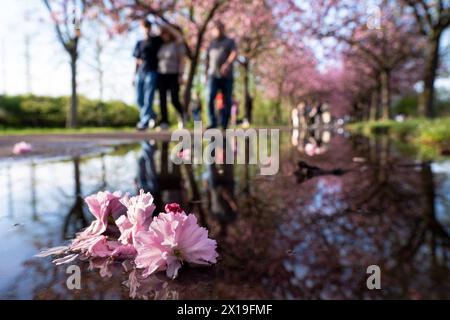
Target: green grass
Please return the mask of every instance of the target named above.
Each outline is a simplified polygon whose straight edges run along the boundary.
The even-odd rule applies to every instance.
[[[122,132],[134,132],[136,128],[132,127],[86,127],[74,129],[62,128],[0,128],[0,136],[11,135],[28,135],[51,134],[72,134],[95,133],[99,133]]]
[[[450,150],[450,118],[446,117],[432,120],[420,118],[410,119],[403,122],[397,122],[393,120],[360,122],[348,125],[348,129],[353,132],[369,136],[379,134],[387,134],[401,143],[408,143],[422,155],[427,158],[433,158],[440,155],[447,154]]]

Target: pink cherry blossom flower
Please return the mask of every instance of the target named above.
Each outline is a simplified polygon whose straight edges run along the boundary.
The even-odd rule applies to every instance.
[[[134,259],[136,252],[135,248],[131,245],[124,245],[117,241],[113,240],[108,240],[106,236],[102,235],[98,236],[92,236],[92,235],[83,238],[79,236],[73,241],[70,247],[70,252],[79,252],[83,254],[88,257],[98,257],[102,258],[111,257],[121,259],[126,259],[130,258]]]
[[[133,258],[135,257],[137,252],[133,245],[125,245],[118,243],[117,241],[118,245],[113,251],[111,255],[114,257],[119,258]]]
[[[133,244],[135,236],[139,231],[147,231],[152,220],[153,213],[156,207],[153,203],[153,197],[150,193],[146,193],[142,190],[140,190],[140,194],[137,196],[129,198],[128,195],[121,199],[121,203],[127,208],[126,216],[122,216],[115,221],[121,233],[119,240],[122,244]]]
[[[113,260],[123,259],[124,263],[139,268],[144,269],[142,275],[147,277],[157,271],[165,271],[168,277],[175,278],[183,262],[195,265],[208,265],[216,263],[218,255],[216,251],[216,241],[208,238],[208,231],[198,225],[195,215],[187,215],[178,204],[173,203],[165,205],[165,212],[152,219],[152,215],[155,209],[152,195],[141,190],[139,195],[131,198],[127,195],[120,199],[120,193],[100,192],[87,198],[86,201],[92,213],[97,219],[85,230],[77,235],[69,246],[62,246],[44,250],[36,256],[41,257],[52,255],[60,256],[52,261],[58,265],[73,262],[78,258],[99,261],[100,272],[107,276],[112,276],[109,267]],[[116,225],[120,232],[120,236],[112,234],[108,224],[110,218],[115,220]],[[133,284],[137,289],[137,282]]]
[[[15,144],[13,148],[13,154],[18,155],[20,155],[32,152],[32,146],[29,144],[23,141],[22,142]]]
[[[85,200],[89,207],[90,211],[96,218],[88,228],[82,233],[82,237],[85,237],[91,235],[97,236],[102,234],[106,231],[109,220],[111,216],[113,220],[117,219],[126,212],[126,208],[120,201],[121,197],[121,193],[116,191],[117,192],[112,193],[108,191],[103,192],[99,192],[96,194],[87,197]]]
[[[135,261],[137,267],[145,269],[143,275],[148,276],[157,271],[166,271],[167,276],[171,278],[176,278],[179,269],[184,261],[194,265],[208,265],[216,263],[218,255],[216,251],[217,246],[216,241],[208,238],[208,229],[198,226],[197,219],[193,214],[186,215],[177,204],[171,204],[166,207],[166,213],[162,213],[157,217],[154,218],[148,231],[142,231],[136,234],[135,245],[137,251],[137,255]]]
[[[98,257],[105,257],[110,256],[114,248],[108,245],[107,238],[103,235],[94,236],[93,234],[89,236],[83,237],[78,236],[72,243],[69,249],[73,252],[80,252],[86,254],[87,256]]]
[[[165,212],[170,213],[184,213],[184,212],[180,205],[176,203],[170,203],[165,206]]]

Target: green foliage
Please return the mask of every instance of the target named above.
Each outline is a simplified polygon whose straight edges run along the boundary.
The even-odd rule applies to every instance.
[[[426,158],[432,158],[436,155],[447,153],[450,146],[450,117],[438,118],[433,120],[420,118],[410,119],[403,122],[397,122],[393,120],[361,122],[348,125],[348,129],[353,132],[359,133],[368,136],[381,133],[389,135],[401,143],[409,143],[418,153]]]
[[[443,118],[441,119],[437,119],[431,122],[423,122],[419,123],[419,130],[418,138],[421,143],[428,144],[438,143],[441,144],[450,142],[450,118]]]
[[[393,114],[403,114],[407,116],[413,117],[417,117],[418,113],[419,95],[417,94],[411,94],[403,97],[394,104],[393,109]],[[437,96],[436,101],[436,111],[438,116],[450,116],[450,96],[444,92],[440,92]]]
[[[446,117],[450,116],[450,97],[447,98],[438,100],[436,106],[437,114],[439,114],[441,116],[446,116]]]
[[[281,125],[289,123],[290,111],[287,105],[281,104],[277,109],[277,102],[275,101],[264,98],[260,95],[257,95],[254,101],[253,108],[253,124],[262,126],[275,125]],[[281,120],[277,124],[276,120],[277,118]],[[242,110],[243,115],[244,110]]]
[[[66,122],[66,117],[70,100],[68,97],[52,97],[28,95],[18,96],[3,96],[0,96],[0,125],[7,127],[46,127],[51,128],[64,127]],[[134,126],[139,117],[138,110],[119,101],[114,101],[102,102],[95,100],[90,100],[80,95],[78,107],[78,122],[79,126],[87,127],[92,126],[108,126],[113,127]]]
[[[418,112],[418,103],[419,99],[418,95],[415,95],[411,94],[413,95],[408,95],[403,97],[394,105],[393,109],[393,113],[396,114],[403,114],[407,116],[417,116]]]

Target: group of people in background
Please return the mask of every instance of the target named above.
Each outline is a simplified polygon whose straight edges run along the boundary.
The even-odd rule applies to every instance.
[[[297,106],[292,108],[291,113],[292,126],[295,128],[300,128],[304,129],[310,126],[315,126],[328,125],[332,122],[330,109],[328,103],[312,102],[300,102]]]
[[[136,71],[134,84],[136,88],[137,103],[140,110],[140,119],[136,127],[140,131],[157,127],[164,131],[169,128],[167,96],[169,92],[171,101],[178,114],[178,128],[184,128],[188,115],[180,100],[179,94],[184,72],[186,52],[185,44],[183,43],[181,31],[171,25],[165,24],[160,26],[160,35],[154,35],[152,31],[153,24],[145,18],[140,24],[145,35],[144,39],[137,42],[133,55],[136,59]],[[237,57],[237,49],[235,41],[226,35],[223,23],[216,21],[212,33],[212,38],[206,53],[205,71],[207,80],[206,84],[207,88],[206,100],[208,115],[208,128],[215,128],[220,125],[223,129],[227,128],[233,111],[233,123],[237,109],[237,103],[233,96],[233,64]],[[201,121],[201,102],[200,93],[197,92],[192,109],[192,115],[195,121]],[[154,108],[154,99],[157,91],[159,92],[160,102],[160,115],[159,120]],[[216,110],[216,101],[219,94],[222,105]]]

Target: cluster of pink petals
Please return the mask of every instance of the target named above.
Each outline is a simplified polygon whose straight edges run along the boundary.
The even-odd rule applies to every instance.
[[[32,151],[32,146],[29,144],[23,141],[22,142],[15,144],[13,148],[13,154],[18,155],[29,153]]]
[[[184,261],[194,265],[208,265],[216,263],[218,255],[216,249],[217,245],[215,240],[209,239],[207,229],[199,226],[195,215],[191,214],[187,215],[178,204],[169,204],[165,208],[166,213],[162,213],[158,216],[154,218],[148,231],[142,231],[136,234],[135,245],[137,251],[137,255],[135,261],[137,267],[145,269],[143,275],[147,276],[157,271],[161,271],[166,270],[167,277],[174,278],[178,275],[178,271]]]
[[[121,199],[121,203],[127,208],[127,214],[116,220],[116,223],[121,233],[119,240],[123,245],[133,245],[135,237],[138,232],[148,230],[152,220],[152,216],[156,207],[153,203],[153,196],[149,193],[145,193],[142,189],[138,196],[130,198],[126,196]]]
[[[67,263],[75,260],[80,256],[90,258],[107,258],[132,259],[137,267],[144,269],[144,277],[156,272],[166,270],[166,274],[171,278],[175,278],[183,262],[195,265],[208,265],[216,263],[218,255],[216,249],[216,241],[208,238],[208,231],[198,225],[195,215],[191,214],[187,215],[178,204],[172,204],[166,205],[165,212],[156,217],[152,218],[155,207],[152,195],[141,190],[139,195],[130,198],[128,195],[122,196],[120,192],[100,192],[85,199],[91,212],[96,218],[88,228],[78,234],[68,247],[59,247],[46,250],[36,256],[42,257],[63,254],[67,255],[52,261],[57,264]]]

